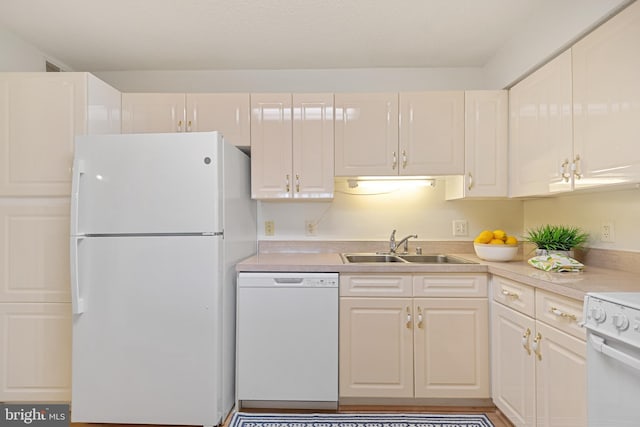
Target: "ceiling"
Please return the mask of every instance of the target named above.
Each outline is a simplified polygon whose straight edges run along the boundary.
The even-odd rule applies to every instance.
[[[0,25],[62,63],[63,67],[78,71],[263,69],[377,68],[384,67],[482,67],[524,26],[528,26],[541,7],[553,9],[555,1],[570,2],[580,9],[582,0],[102,0],[0,0]]]

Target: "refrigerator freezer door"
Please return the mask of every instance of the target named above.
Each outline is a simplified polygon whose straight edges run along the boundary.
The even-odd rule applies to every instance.
[[[220,134],[216,132],[186,134],[145,134],[80,136],[76,138],[73,178],[71,234],[186,233],[218,232],[222,230],[221,219],[220,188],[223,164],[223,147]]]
[[[214,425],[221,421],[221,353],[220,338],[222,331],[222,270],[217,266],[223,238],[211,236],[188,236],[146,237],[88,237],[77,241],[79,288],[80,297],[84,302],[84,311],[73,318],[72,378],[72,422],[135,424]]]

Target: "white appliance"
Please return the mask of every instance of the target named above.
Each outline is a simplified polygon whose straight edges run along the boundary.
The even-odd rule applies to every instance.
[[[235,322],[235,262],[256,252],[256,204],[250,200],[250,164],[247,156],[224,141],[218,132],[178,134],[140,134],[84,136],[76,137],[71,205],[71,235],[70,244],[73,323],[71,422],[206,425],[220,424],[234,404]]]
[[[588,423],[589,427],[611,427],[636,426],[640,425],[640,407],[638,399],[640,395],[640,293],[625,292],[590,293],[585,297],[584,312],[585,325],[587,329],[587,373]]]
[[[339,298],[337,273],[253,273],[239,273],[238,283],[237,368],[237,397],[240,407],[284,407],[337,409],[338,393],[338,314]]]

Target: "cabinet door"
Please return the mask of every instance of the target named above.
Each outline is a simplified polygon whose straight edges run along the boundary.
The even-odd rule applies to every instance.
[[[71,397],[71,308],[69,303],[0,303],[0,401],[7,402],[69,402]]]
[[[413,328],[411,320],[411,298],[340,298],[340,336],[339,340],[340,364],[340,397],[413,397]]]
[[[464,91],[443,91],[441,92],[422,92],[400,93],[399,98],[400,105],[399,126],[399,175],[451,175],[464,173]]]
[[[418,298],[414,300],[415,333],[414,337],[415,369],[415,398],[490,398],[489,383],[488,321],[488,304],[487,299]]]
[[[293,125],[292,129],[293,145],[293,197],[305,199],[329,199],[333,197],[334,183],[334,133],[333,110],[333,94],[293,94]]]
[[[122,133],[167,133],[188,131],[188,125],[185,121],[185,93],[122,93]]]
[[[511,89],[509,98],[510,112],[509,174],[510,178],[510,197],[541,195],[571,190],[572,136],[572,98],[571,51],[568,50],[526,78]]]
[[[69,255],[69,205],[67,197],[62,199],[38,203],[31,200],[25,202],[5,203],[0,204],[0,269],[0,302],[26,303],[31,302],[70,302]]]
[[[586,364],[586,343],[536,320],[536,326],[539,342],[539,349],[536,353],[537,358],[536,375],[536,415],[538,425],[553,426],[587,426],[587,406],[586,381],[587,377]]]
[[[399,163],[398,142],[398,93],[344,93],[335,95],[335,176],[397,175]]]
[[[292,99],[290,93],[273,93],[269,94],[251,94],[251,176],[252,198],[256,199],[275,198],[291,198],[294,181],[292,174],[292,126],[291,122],[292,108]]]
[[[86,133],[86,73],[5,73],[0,75],[0,160],[0,195],[11,196],[68,196],[70,192],[71,169],[74,147],[74,136]]]
[[[236,146],[248,148],[250,144],[250,97],[248,93],[187,93],[186,98],[186,112],[187,124],[191,124],[189,131],[197,132],[210,131],[220,131],[223,135],[225,140]]]
[[[535,411],[535,359],[532,348],[532,343],[535,333],[535,321],[531,318],[494,302],[492,308],[492,398],[496,406],[517,426],[536,426]]]
[[[637,146],[640,138],[640,55],[638,44],[640,37],[640,3],[636,2],[573,46],[574,108],[574,148],[576,164],[575,188],[580,188],[640,181],[640,151]]]

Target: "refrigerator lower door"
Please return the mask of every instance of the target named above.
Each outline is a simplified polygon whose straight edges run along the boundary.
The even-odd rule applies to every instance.
[[[73,316],[72,380],[72,422],[196,425],[217,425],[222,416],[221,346],[222,324],[222,271],[218,268],[222,239],[215,236],[122,237],[90,237],[77,240],[78,290],[84,303],[83,311]]]

